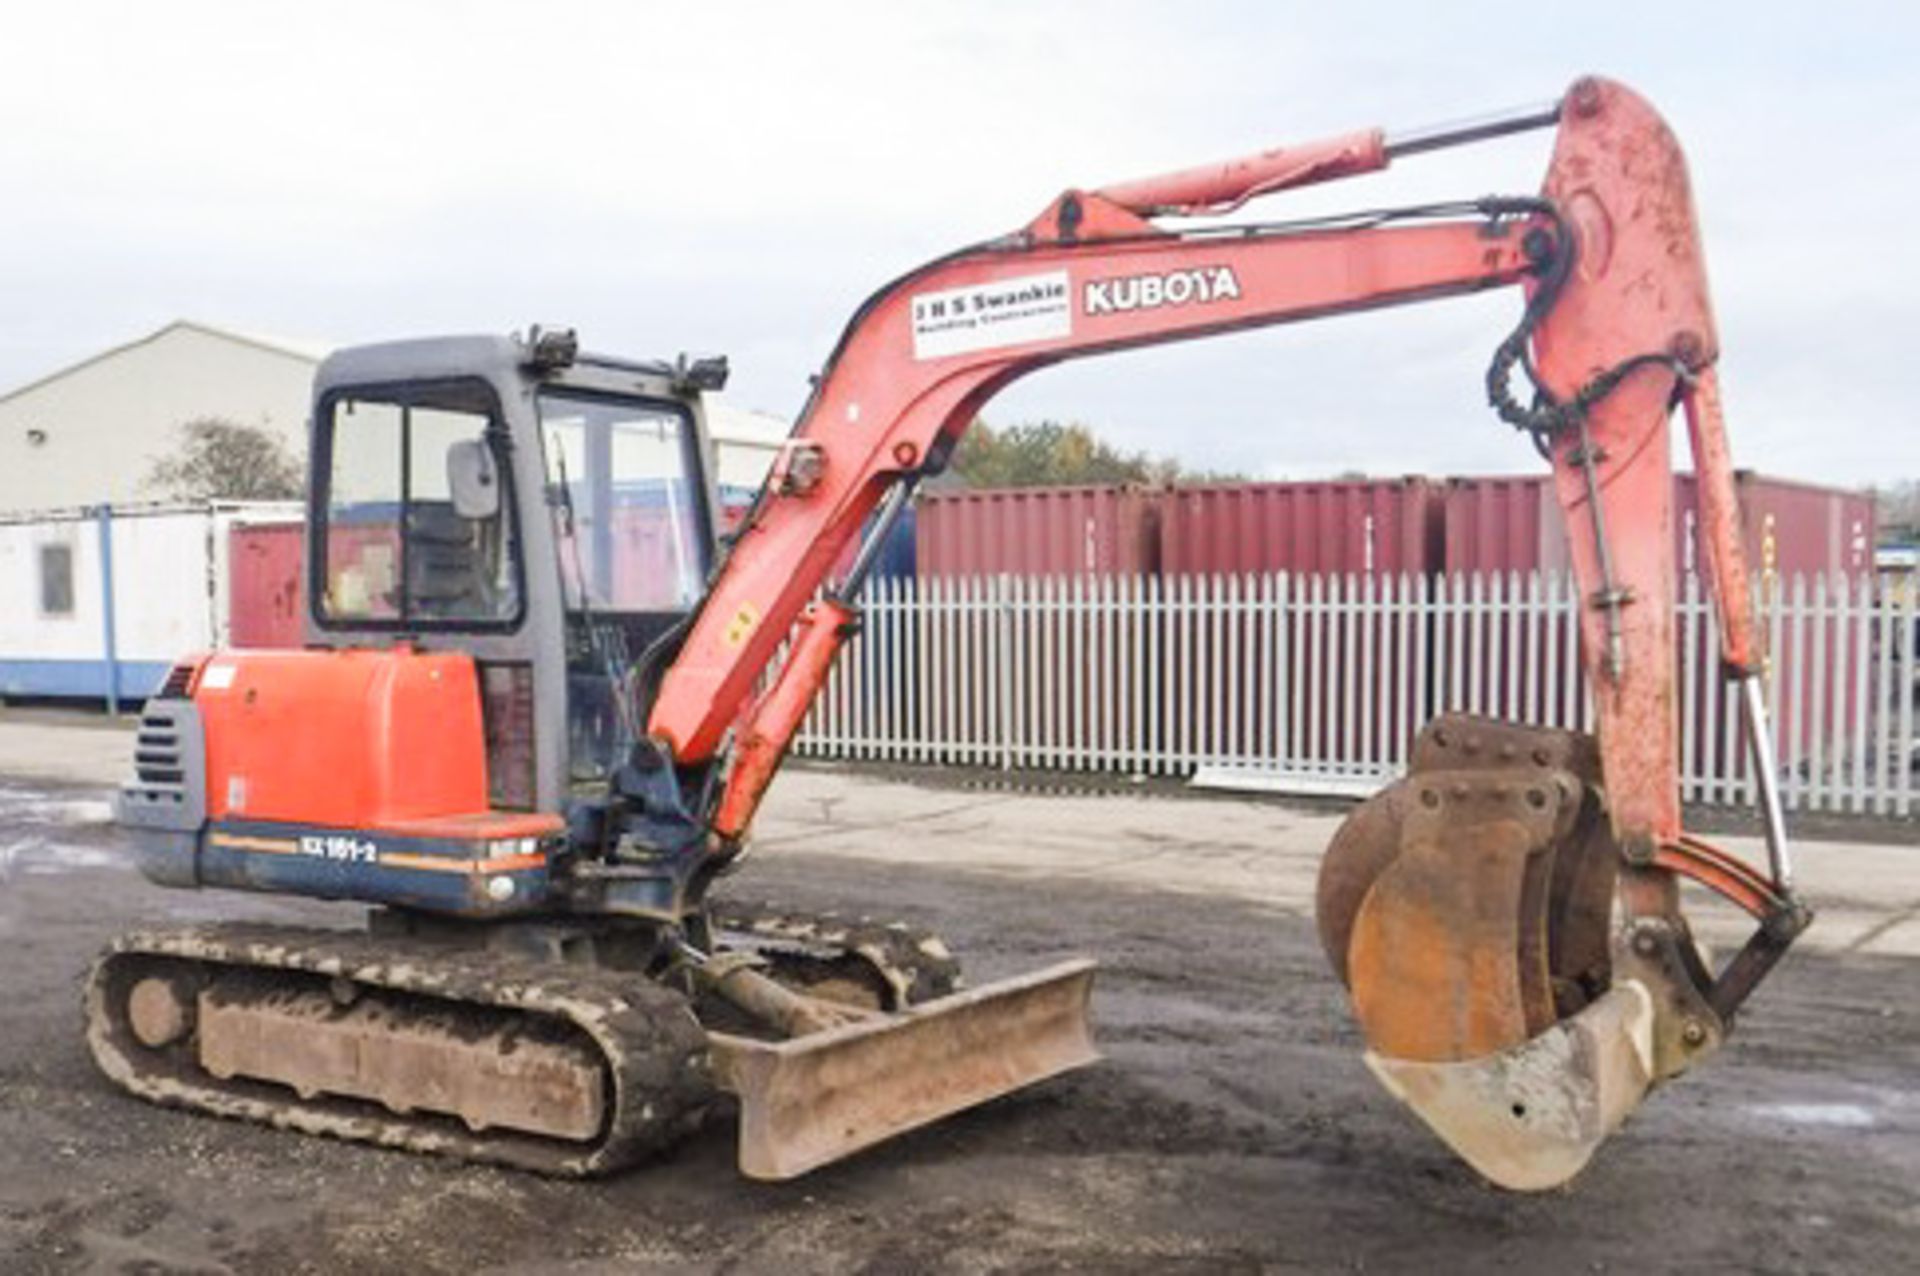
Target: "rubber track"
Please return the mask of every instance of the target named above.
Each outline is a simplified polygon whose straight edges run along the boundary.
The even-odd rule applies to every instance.
[[[697,1126],[716,1099],[703,1032],[685,998],[636,974],[527,960],[418,940],[330,930],[249,924],[223,925],[124,934],[95,962],[86,990],[87,1036],[97,1062],[108,1077],[134,1094],[160,1104],[383,1146],[572,1177],[605,1174],[658,1153]],[[610,1080],[607,1122],[598,1141],[577,1144],[510,1131],[472,1132],[454,1118],[397,1116],[370,1104],[334,1098],[305,1101],[279,1087],[247,1082],[222,1083],[195,1068],[154,1066],[168,1056],[138,1046],[120,1014],[110,1014],[109,987],[124,991],[144,968],[178,964],[297,972],[451,1002],[517,1011],[570,1025],[599,1049]]]
[[[952,993],[964,985],[958,960],[936,934],[923,928],[864,917],[847,919],[831,912],[818,914],[781,909],[772,905],[720,899],[709,902],[709,918],[723,940],[730,934],[749,941],[753,947],[774,952],[784,949],[807,956],[853,955],[875,970],[892,991],[893,1002],[885,1008],[894,1011]]]

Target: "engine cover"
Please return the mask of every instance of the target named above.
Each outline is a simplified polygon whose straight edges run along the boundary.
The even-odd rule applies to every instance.
[[[482,813],[490,808],[480,691],[474,661],[464,653],[397,650],[224,651],[204,662],[192,686],[192,698],[201,719],[206,757],[206,796],[209,818],[260,820],[352,829],[375,829],[403,822]]]
[[[143,711],[134,781],[121,790],[117,816],[133,837],[145,874],[166,886],[216,886],[404,905],[459,915],[492,915],[540,907],[549,896],[549,856],[563,838],[559,816],[491,809],[479,678],[469,655],[398,650],[224,651],[180,667]]]

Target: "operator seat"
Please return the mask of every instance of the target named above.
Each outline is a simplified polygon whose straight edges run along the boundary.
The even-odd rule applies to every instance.
[[[407,555],[408,595],[421,615],[438,618],[490,618],[496,616],[496,590],[487,566],[483,528],[478,521],[460,516],[449,503],[414,504],[409,511]]]

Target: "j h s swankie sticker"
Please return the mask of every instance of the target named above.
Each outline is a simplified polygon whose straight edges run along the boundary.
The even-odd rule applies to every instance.
[[[1025,344],[1070,336],[1072,323],[1070,282],[1068,272],[1061,270],[935,292],[916,294],[910,299],[914,359],[929,360],[998,347]]]

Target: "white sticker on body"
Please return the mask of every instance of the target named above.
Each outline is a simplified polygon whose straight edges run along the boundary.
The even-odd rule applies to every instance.
[[[298,848],[301,854],[333,861],[353,863],[378,863],[378,850],[373,842],[350,835],[302,835],[298,840]]]
[[[237,665],[213,663],[207,666],[200,680],[200,688],[210,690],[222,690],[232,687],[237,675]]]
[[[914,359],[928,360],[997,347],[1032,343],[1070,336],[1072,328],[1069,276],[1063,270],[994,281],[989,283],[914,295],[911,299]]]

